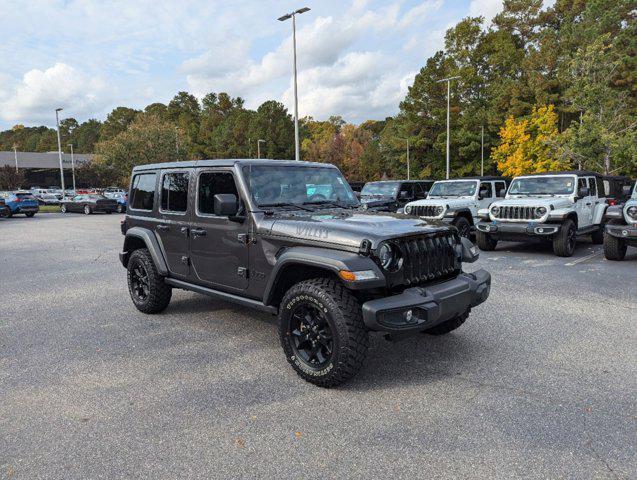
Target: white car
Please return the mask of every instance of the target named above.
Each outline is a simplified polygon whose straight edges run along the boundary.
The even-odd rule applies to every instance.
[[[637,181],[633,187],[626,187],[625,186],[626,194],[631,196],[624,205],[609,206],[603,218],[608,222],[605,228],[604,243],[604,250],[605,258],[609,260],[623,260],[626,254],[627,248],[629,246],[637,247]],[[629,194],[632,188],[632,195]]]
[[[408,203],[403,210],[405,214],[419,217],[429,220],[441,220],[456,226],[460,235],[467,238],[471,236],[478,221],[478,211],[483,208],[488,208],[496,199],[504,197],[507,187],[507,180],[502,177],[469,177],[435,182],[431,188],[426,199],[416,201]]]
[[[603,244],[603,218],[607,205],[604,192],[603,177],[598,173],[582,171],[570,171],[527,175],[514,178],[510,185],[504,200],[496,201],[488,208],[480,211],[481,220],[477,225],[477,244],[482,250],[489,251],[494,250],[499,240],[525,242],[534,240],[552,242],[554,253],[559,256],[569,257],[574,254],[577,236],[591,235],[594,244]]]

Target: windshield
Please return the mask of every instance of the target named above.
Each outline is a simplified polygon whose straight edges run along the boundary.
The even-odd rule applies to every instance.
[[[435,182],[429,192],[428,198],[435,197],[444,197],[467,196],[472,196],[476,193],[477,182],[473,181],[452,181],[450,182]]]
[[[385,196],[396,197],[398,193],[399,183],[397,182],[374,182],[365,184],[361,191],[361,196]]]
[[[333,168],[306,166],[270,165],[252,165],[243,167],[243,173],[253,198],[257,205],[261,207],[288,204],[300,205],[307,204],[317,204],[335,202],[341,205],[350,206],[359,205],[353,192],[339,170]]]
[[[575,185],[575,181],[574,177],[568,176],[542,176],[538,177],[534,177],[518,178],[514,179],[508,191],[508,195],[569,195],[574,193]]]

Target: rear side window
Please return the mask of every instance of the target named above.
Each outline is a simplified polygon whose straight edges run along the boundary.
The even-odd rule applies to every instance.
[[[238,194],[233,175],[227,172],[204,172],[199,175],[198,198],[198,212],[202,214],[214,215],[214,195],[219,194],[235,194],[238,198]]]
[[[189,177],[190,176],[189,172],[181,172],[177,173],[168,173],[163,176],[161,192],[161,211],[178,212],[185,212],[187,208]]]
[[[594,196],[597,195],[597,186],[596,179],[594,178],[589,178],[589,181],[590,195]]]
[[[506,189],[507,187],[505,182],[503,182],[497,181],[499,182],[495,182],[496,194],[497,197],[504,197],[506,193]]]
[[[154,195],[156,179],[156,173],[151,173],[149,174],[138,174],[133,179],[131,190],[131,199],[130,204],[132,209],[145,210],[152,210],[153,208]]]
[[[490,198],[493,196],[491,183],[489,182],[484,182],[480,184],[480,191],[485,191],[486,189],[486,193],[484,195],[485,198]]]

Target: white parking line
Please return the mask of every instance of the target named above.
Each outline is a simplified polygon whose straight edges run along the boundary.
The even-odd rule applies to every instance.
[[[573,266],[594,258],[602,254],[602,250],[598,252],[594,253],[584,257],[578,259],[572,262],[566,263],[565,266]]]

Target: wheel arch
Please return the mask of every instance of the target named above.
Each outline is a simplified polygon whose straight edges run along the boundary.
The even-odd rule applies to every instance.
[[[471,212],[468,208],[464,208],[456,211],[454,216],[454,220],[457,218],[462,217],[466,219],[472,227],[473,225],[474,227],[474,220],[473,216]]]
[[[167,275],[168,271],[167,265],[162,253],[158,242],[153,232],[147,229],[139,227],[133,227],[127,231],[124,243],[123,251],[119,256],[124,267],[128,267],[128,261],[132,252],[141,248],[147,248],[158,271],[162,275]]]

